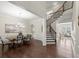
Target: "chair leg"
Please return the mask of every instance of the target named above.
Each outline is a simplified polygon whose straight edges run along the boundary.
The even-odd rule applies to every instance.
[[[4,44],[2,44],[2,53],[4,50]]]

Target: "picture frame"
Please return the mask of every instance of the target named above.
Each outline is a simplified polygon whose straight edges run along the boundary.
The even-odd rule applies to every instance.
[[[21,31],[19,30],[20,28],[18,25],[14,24],[5,24],[5,33],[17,33]]]

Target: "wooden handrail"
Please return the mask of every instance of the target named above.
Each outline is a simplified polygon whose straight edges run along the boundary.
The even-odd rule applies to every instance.
[[[66,0],[61,7],[55,12],[53,13],[49,13],[52,14],[50,18],[46,20],[49,21],[53,16],[53,15],[57,13],[58,12],[63,11],[64,12],[72,8],[73,6],[73,1],[72,4],[71,8],[69,8],[65,10],[64,7],[67,2]],[[61,9],[62,7],[62,11]],[[62,12],[62,14],[63,14],[63,13]]]
[[[48,22],[53,16],[55,14],[58,12],[61,12],[62,11],[62,14],[60,16],[64,13],[63,12],[64,12],[72,8],[73,8],[73,1],[72,4],[71,8],[69,8],[65,10],[64,7],[67,2],[66,0],[63,4],[56,12],[50,14],[54,14],[46,21]],[[49,26],[52,28],[50,29],[56,33],[51,26],[51,24]],[[52,23],[56,21],[55,19],[53,22],[50,23]]]
[[[56,12],[52,13],[49,14],[53,14],[52,15],[47,21],[53,17],[53,15],[54,14],[58,12],[64,5],[66,2],[66,0],[63,4]],[[63,9],[63,11],[64,11],[64,10]]]
[[[67,1],[65,1],[61,7],[55,12],[53,13],[49,13],[52,14],[57,13],[64,5]]]
[[[56,33],[54,30],[55,29],[52,29],[51,25],[49,25],[50,29],[50,33],[51,31],[51,30],[55,32]]]

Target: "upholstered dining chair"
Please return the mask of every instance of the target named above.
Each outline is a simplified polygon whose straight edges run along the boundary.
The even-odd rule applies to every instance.
[[[32,35],[31,34],[27,34],[27,35],[23,40],[24,44],[30,44],[31,43]]]
[[[9,46],[11,43],[9,40],[4,37],[1,37],[0,35],[0,45],[2,45],[2,53],[6,48],[5,47],[6,45],[9,50]],[[5,49],[4,50],[4,48],[5,48]]]
[[[16,39],[18,46],[19,46],[23,44],[23,40],[24,36],[23,37],[22,33],[20,33],[17,35],[17,39]]]

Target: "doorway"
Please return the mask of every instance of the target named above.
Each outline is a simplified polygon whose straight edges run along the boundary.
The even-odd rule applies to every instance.
[[[71,31],[72,33],[72,22],[69,22],[65,23],[61,23],[57,24],[57,42],[58,54],[61,55],[68,57],[73,57],[72,43],[73,39],[72,41]]]

